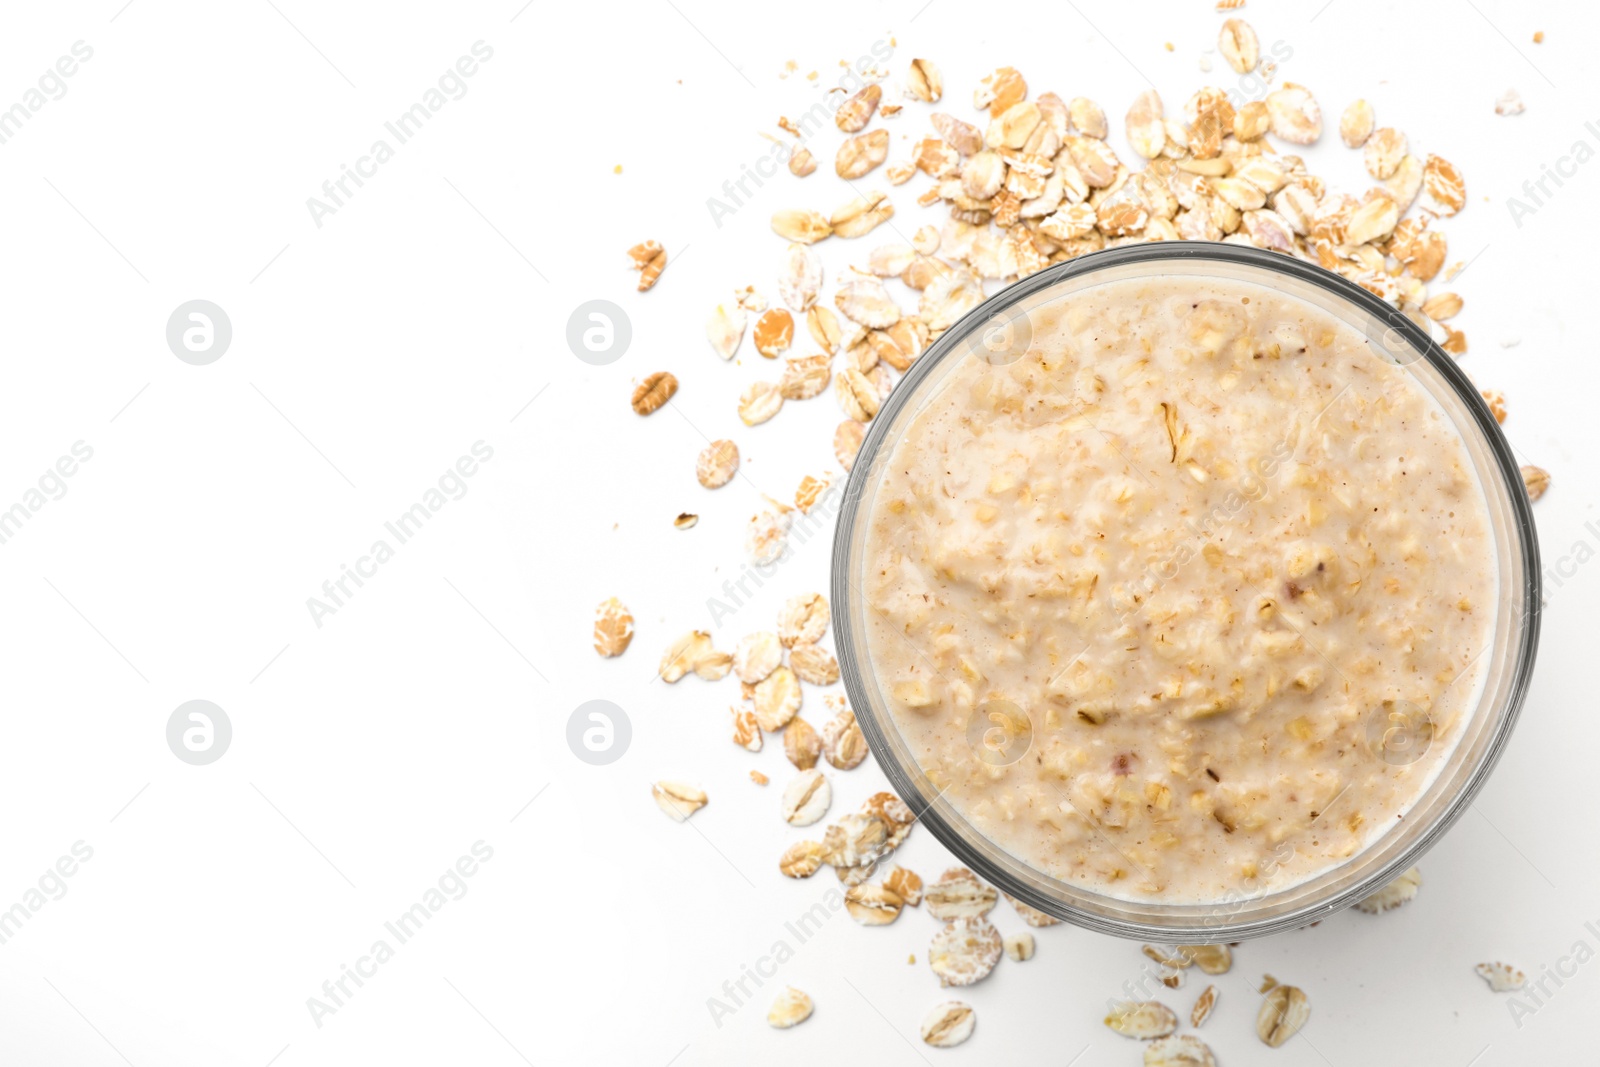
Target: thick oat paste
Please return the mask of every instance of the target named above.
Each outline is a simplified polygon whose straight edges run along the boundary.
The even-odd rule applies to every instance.
[[[1496,610],[1496,572],[1483,495],[1456,429],[1410,374],[1373,351],[1360,332],[1313,305],[1242,282],[1171,279],[1106,283],[1032,311],[1033,342],[1022,359],[997,367],[965,355],[893,447],[870,512],[863,572],[869,653],[894,720],[929,779],[978,830],[1010,854],[1053,877],[1120,898],[1169,903],[1216,901],[1286,888],[1350,859],[1406,814],[1453,748],[1476,704]]]

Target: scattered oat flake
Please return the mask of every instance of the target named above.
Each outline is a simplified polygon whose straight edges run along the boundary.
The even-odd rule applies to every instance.
[[[785,821],[793,826],[807,826],[818,822],[827,811],[831,803],[831,785],[819,770],[811,769],[800,772],[783,791],[782,808]],[[820,864],[823,854],[822,844],[817,844],[817,856]]]
[[[779,861],[780,872],[787,877],[798,879],[809,878],[822,868],[822,846],[818,841],[804,840],[795,843],[785,850]]]
[[[1541,468],[1533,465],[1523,465],[1520,469],[1523,481],[1530,501],[1538,500],[1544,495],[1548,488],[1551,480],[1548,472]]]
[[[1230,18],[1223,23],[1218,40],[1218,51],[1236,73],[1247,74],[1255,70],[1260,59],[1259,42],[1254,29],[1242,19]]]
[[[1543,43],[1545,36],[1544,31],[1536,31],[1532,38],[1534,43]]]
[[[736,443],[725,438],[711,442],[698,456],[696,463],[696,478],[702,486],[709,489],[719,488],[731,481],[739,466],[739,452]]]
[[[943,83],[941,70],[931,60],[917,58],[912,60],[906,80],[906,91],[914,98],[926,103],[937,103],[943,96]]]
[[[788,987],[777,996],[768,1012],[767,1020],[773,1028],[786,1029],[795,1026],[807,1020],[813,1012],[813,1002],[807,994],[792,987]]]
[[[997,904],[998,896],[996,890],[982,883],[973,872],[963,866],[946,870],[940,880],[925,888],[924,897],[928,912],[936,918],[946,920],[985,916]]]
[[[667,254],[660,244],[652,239],[631,247],[628,252],[634,268],[640,272],[637,290],[641,292],[649,290],[658,280],[667,263]],[[615,169],[618,174],[621,170],[620,166]]]
[[[823,840],[823,861],[837,868],[861,868],[873,865],[887,850],[887,828],[881,819],[864,813],[846,814],[826,829]]]
[[[1520,114],[1525,110],[1525,105],[1517,90],[1509,87],[1497,100],[1495,106],[1495,113],[1502,116],[1510,116]]]
[[[737,351],[745,330],[747,318],[745,310],[736,303],[731,307],[719,304],[706,322],[706,335],[715,352],[724,360],[730,360]]]
[[[1144,1048],[1144,1067],[1216,1067],[1216,1061],[1209,1047],[1197,1038],[1190,1035],[1172,1035],[1152,1042]]]
[[[1364,99],[1358,99],[1349,105],[1341,116],[1340,125],[1341,137],[1347,147],[1354,149],[1363,147],[1373,132],[1374,124],[1374,112],[1370,103]]]
[[[827,600],[820,594],[800,594],[789,598],[780,611],[778,625],[778,636],[781,644],[788,648],[803,644],[813,644],[825,634],[829,621],[829,609]]]
[[[748,386],[741,393],[738,408],[739,417],[748,427],[766,422],[776,415],[785,400],[779,385],[764,381],[757,381]]]
[[[769,510],[764,510],[753,515],[746,526],[745,537],[745,548],[752,562],[758,565],[770,564],[780,558],[787,549],[787,535],[790,523],[788,515]]]
[[[751,752],[758,752],[763,748],[764,735],[752,710],[736,708],[733,710],[733,742]]]
[[[1123,1036],[1142,1040],[1170,1035],[1176,1028],[1179,1021],[1172,1010],[1159,1002],[1145,1001],[1141,1002],[1120,1002],[1104,1019],[1105,1025]]]
[[[683,822],[707,803],[707,795],[697,787],[678,781],[664,780],[652,785],[652,795],[660,809],[677,822]]]
[[[971,1006],[958,1001],[949,1001],[937,1006],[924,1017],[920,1028],[923,1041],[928,1045],[939,1048],[951,1048],[961,1044],[971,1037],[975,1027],[976,1016]],[[914,955],[909,962],[914,962]]]
[[[658,671],[662,680],[669,683],[675,683],[695,668],[699,662],[713,653],[711,636],[707,633],[696,630],[683,635],[674,641],[663,654]]]
[[[1309,1001],[1303,991],[1297,987],[1289,985],[1277,985],[1266,992],[1258,1013],[1256,1027],[1258,1037],[1270,1047],[1280,1047],[1304,1026],[1310,1015]]]
[[[795,506],[804,514],[809,514],[819,499],[831,484],[831,479],[825,475],[821,477],[806,475],[802,479],[795,493]]]
[[[968,986],[980,981],[991,973],[1002,953],[1002,938],[994,926],[981,916],[957,919],[947,924],[932,940],[929,951],[929,964],[943,986]]]
[[[1523,972],[1503,962],[1477,964],[1475,970],[1488,984],[1493,992],[1503,992],[1522,989],[1527,981]]]
[[[1184,956],[1204,973],[1213,976],[1227,973],[1231,968],[1233,960],[1231,949],[1225,944],[1180,945],[1179,947]]]
[[[833,442],[835,457],[847,472],[852,470],[855,458],[864,439],[866,428],[863,423],[852,419],[841,423],[836,429]]]
[[[787,758],[799,771],[813,768],[819,760],[821,753],[821,739],[813,727],[804,719],[797,716],[783,729],[784,750]]]
[[[897,893],[885,886],[868,884],[853,886],[846,892],[845,899],[846,910],[860,925],[871,926],[887,925],[897,919],[904,906],[904,902]]]
[[[657,372],[647,377],[635,387],[631,400],[632,409],[641,416],[649,415],[663,406],[674,396],[678,388],[678,380],[669,372]]]
[[[801,680],[813,685],[826,686],[836,683],[840,676],[839,664],[832,653],[814,644],[797,644],[790,651],[790,666]],[[864,756],[865,745],[863,741],[859,746],[860,755]],[[855,726],[853,714],[850,722]],[[859,726],[854,732],[859,736]]]
[[[1190,1017],[1191,1025],[1198,1029],[1209,1016],[1217,1002],[1218,992],[1216,985],[1209,985],[1198,997],[1191,1011]]]
[[[602,658],[620,656],[630,644],[634,631],[634,619],[626,606],[618,599],[613,597],[601,602],[597,607],[593,630],[593,647]]]
[[[1023,932],[1009,935],[1004,938],[1004,950],[1007,956],[1014,961],[1021,962],[1030,960],[1034,957],[1036,949],[1035,937],[1030,933]]]
[[[679,514],[674,520],[673,524],[677,529],[686,530],[695,526],[698,522],[698,514],[684,512]]]
[[[776,732],[788,724],[799,710],[802,700],[800,686],[795,676],[788,667],[778,667],[766,678],[754,686],[753,700],[756,714],[762,727],[769,732]]]
[[[769,783],[769,778],[764,774],[758,770],[753,769],[749,772],[752,782],[763,787]]]
[[[909,906],[915,907],[920,904],[923,894],[923,884],[920,877],[908,869],[897,866],[884,878],[884,885],[893,891]]]
[[[765,631],[759,631],[747,635],[735,645],[733,656],[733,670],[740,680],[753,685],[767,678],[782,663],[782,647],[776,634]]]
[[[1408,902],[1416,896],[1422,882],[1419,868],[1413,867],[1403,872],[1387,885],[1357,903],[1354,908],[1368,914],[1378,914],[1399,907]]]
[[[775,358],[788,348],[793,339],[794,325],[793,318],[789,311],[783,308],[769,308],[758,318],[753,331],[753,340],[758,352],[766,358]]]

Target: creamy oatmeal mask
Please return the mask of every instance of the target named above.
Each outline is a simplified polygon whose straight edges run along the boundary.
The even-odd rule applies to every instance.
[[[897,788],[960,859],[1027,903],[1064,918],[1127,936],[1221,940],[1297,925],[1357,899],[1412,863],[1462,809],[1493,763],[1520,705],[1537,638],[1538,568],[1522,483],[1492,416],[1460,371],[1405,316],[1334,275],[1283,256],[1227,245],[1174,243],[1123,248],[1075,260],[1014,285],[947,333],[915,366],[873,422],[850,483],[835,550],[834,599],[843,674],[863,730]]]

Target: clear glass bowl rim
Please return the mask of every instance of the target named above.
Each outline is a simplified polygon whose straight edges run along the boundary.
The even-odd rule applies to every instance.
[[[1315,264],[1248,246],[1211,242],[1179,241],[1128,246],[1089,253],[1038,272],[1001,290],[950,327],[912,366],[870,423],[843,494],[834,539],[830,584],[832,622],[842,682],[870,748],[894,788],[938,840],[975,873],[1026,904],[1069,923],[1114,936],[1167,943],[1219,943],[1257,938],[1319,921],[1376,891],[1419,860],[1466,811],[1502,755],[1526,698],[1536,656],[1540,626],[1541,574],[1534,522],[1517,462],[1492,413],[1464,371],[1415,322],[1367,290]],[[1064,281],[1124,265],[1194,262],[1198,259],[1259,268],[1310,284],[1385,322],[1442,377],[1471,415],[1513,512],[1508,527],[1521,562],[1523,611],[1515,628],[1518,645],[1505,699],[1493,709],[1475,708],[1475,716],[1493,714],[1492,733],[1461,788],[1409,846],[1342,889],[1275,916],[1255,917],[1246,906],[1232,922],[1146,923],[1089,912],[1036,891],[990,861],[916,784],[916,776],[896,758],[863,673],[864,635],[858,637],[852,615],[853,543],[861,498],[897,414],[916,397],[920,385],[977,330],[1012,307]],[[1349,863],[1376,852],[1383,835]],[[1502,575],[1501,600],[1506,599],[1508,576]],[[1159,904],[1142,904],[1146,910],[1162,910]]]

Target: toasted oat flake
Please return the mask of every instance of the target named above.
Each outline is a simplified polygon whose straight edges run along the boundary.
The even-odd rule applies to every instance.
[[[798,312],[805,312],[815,303],[823,281],[823,267],[820,259],[814,251],[805,244],[791,243],[786,250],[778,282],[779,296],[788,307]],[[792,338],[793,324],[790,318],[789,329]],[[760,342],[758,322],[758,348]]]
[[[1032,959],[1035,954],[1036,944],[1034,936],[1026,931],[1006,936],[1003,941],[1005,954],[1014,961],[1020,962]]]
[[[865,128],[882,99],[882,88],[878,85],[872,84],[864,87],[845,100],[834,114],[836,124],[841,131],[848,133],[856,133]]]
[[[810,684],[821,686],[833,685],[840,677],[839,666],[833,654],[814,644],[795,645],[790,652],[790,666],[802,680]]]
[[[1214,1008],[1218,997],[1218,988],[1214,985],[1208,985],[1197,999],[1190,1013],[1190,1019],[1192,1027],[1199,1028],[1209,1016]]]
[[[679,514],[674,520],[674,527],[681,530],[687,530],[697,525],[699,517],[697,514],[685,512]]]
[[[634,268],[640,272],[637,290],[643,292],[652,288],[659,278],[667,263],[667,255],[663,247],[655,240],[648,240],[632,247],[627,251]]]
[[[831,485],[831,478],[826,475],[820,477],[805,475],[796,490],[795,499],[795,506],[804,514],[809,514],[818,501]]]
[[[815,172],[818,165],[813,155],[808,149],[800,148],[791,155],[788,162],[788,167],[791,173],[798,177],[805,177]]]
[[[738,408],[739,417],[746,425],[753,426],[770,420],[781,408],[785,399],[778,384],[759,380],[746,387],[741,393]]]
[[[937,1048],[951,1048],[961,1044],[970,1038],[975,1028],[976,1014],[970,1005],[957,1001],[949,1001],[937,1006],[924,1017],[920,1029],[924,1043]]]
[[[941,100],[943,93],[943,82],[941,72],[937,65],[928,59],[915,58],[911,62],[906,81],[906,89],[909,95],[925,103],[935,103]]]
[[[696,477],[701,485],[709,489],[718,488],[730,482],[739,467],[739,453],[736,443],[725,438],[713,442],[700,452],[696,461]]]
[[[1372,134],[1375,120],[1374,112],[1370,103],[1364,99],[1357,99],[1346,108],[1340,119],[1340,135],[1346,146],[1353,149],[1361,148]]]
[[[1259,41],[1253,28],[1241,18],[1230,18],[1224,22],[1218,38],[1218,50],[1224,59],[1236,73],[1247,74],[1255,70],[1260,58]]]
[[[765,509],[753,515],[746,526],[745,535],[745,548],[752,562],[763,565],[774,562],[782,556],[787,548],[787,535],[791,520],[787,514]]]
[[[1504,424],[1508,415],[1505,395],[1498,390],[1485,389],[1479,391],[1485,402],[1498,424]]]
[[[1270,1047],[1280,1047],[1304,1026],[1310,1015],[1309,1002],[1303,991],[1297,987],[1289,985],[1276,985],[1265,994],[1257,1016],[1256,1028],[1259,1038]]]
[[[1163,1004],[1154,1001],[1126,1002],[1118,1003],[1104,1019],[1105,1024],[1114,1031],[1124,1036],[1141,1040],[1162,1037],[1170,1034],[1176,1029],[1178,1021],[1174,1012]]]
[[[593,647],[602,658],[620,656],[630,644],[634,631],[634,619],[626,606],[619,599],[612,597],[598,604],[593,627]]]
[[[940,880],[928,886],[923,894],[927,909],[935,918],[946,920],[983,916],[993,909],[999,897],[995,889],[982,883],[973,872],[963,866],[946,870]]]
[[[893,326],[901,317],[901,311],[889,295],[882,282],[876,277],[858,275],[841,285],[835,296],[835,303],[840,313],[853,322],[865,327],[881,329]]]
[[[806,770],[813,768],[817,763],[821,753],[821,739],[813,727],[802,718],[797,716],[788,723],[783,732],[785,755],[797,769]]]
[[[804,826],[814,824],[822,818],[831,803],[831,786],[821,772],[814,769],[808,769],[800,772],[785,789],[782,798],[782,808],[785,821],[794,826]],[[822,847],[819,843],[817,854],[820,862],[823,853]]]
[[[798,879],[809,878],[822,868],[822,846],[818,841],[804,840],[795,843],[785,850],[779,861],[780,872],[787,877]]]
[[[792,987],[787,987],[775,999],[767,1015],[767,1020],[773,1028],[786,1029],[795,1026],[807,1020],[813,1012],[813,1002],[807,994]]]
[[[1548,489],[1550,482],[1550,474],[1542,468],[1532,465],[1523,465],[1520,469],[1525,488],[1531,502],[1540,499]]]
[[[678,390],[678,380],[669,372],[656,372],[647,377],[635,387],[631,400],[632,409],[641,416],[649,415],[667,403]]]
[[[794,324],[792,316],[788,310],[781,308],[770,308],[757,319],[753,333],[753,340],[759,353],[767,358],[775,358],[788,348],[793,338]]]
[[[854,867],[834,866],[833,870],[840,883],[848,888],[862,885],[869,881],[875,872],[877,863],[873,861],[862,865]]]
[[[980,110],[988,110],[993,114],[1000,114],[1025,98],[1027,91],[1027,85],[1021,74],[1013,67],[1001,67],[982,79],[974,95],[974,106]]]
[[[733,708],[732,712],[733,718],[733,742],[751,752],[757,752],[762,749],[764,737],[757,719],[750,709]]]
[[[1137,153],[1146,159],[1154,159],[1160,154],[1167,141],[1163,116],[1163,104],[1158,93],[1152,89],[1141,93],[1136,97],[1126,116],[1125,132],[1129,142]]]
[[[923,885],[921,878],[913,872],[905,868],[897,866],[884,877],[884,886],[893,891],[909,906],[915,907],[922,901]]]
[[[1216,1061],[1210,1049],[1205,1043],[1190,1035],[1173,1035],[1150,1042],[1144,1049],[1144,1067],[1216,1067]]]
[[[882,885],[859,885],[849,888],[845,895],[845,907],[849,914],[861,925],[870,926],[888,925],[897,919],[905,903],[896,892]]]
[[[786,667],[778,667],[762,681],[755,684],[753,698],[756,715],[763,729],[773,733],[781,729],[791,721],[799,710],[802,700],[800,686],[794,674]]]
[[[768,784],[770,780],[767,776],[758,770],[752,769],[749,773],[753,783],[763,787]]]
[[[1523,972],[1503,962],[1479,963],[1474,969],[1485,980],[1493,992],[1503,992],[1521,989],[1526,983],[1526,977]]]
[[[980,981],[991,973],[1002,953],[1002,938],[994,926],[981,916],[954,919],[932,938],[929,951],[929,964],[943,986],[968,986]]]
[[[1464,303],[1460,295],[1453,292],[1447,292],[1434,295],[1422,303],[1422,312],[1435,321],[1442,321],[1452,318],[1461,311]]]
[[[1422,882],[1419,868],[1413,867],[1403,872],[1387,885],[1355,904],[1356,910],[1369,914],[1378,914],[1399,907],[1408,902],[1416,896]]]
[[[707,795],[697,787],[678,781],[663,780],[652,785],[652,795],[660,809],[677,822],[683,822],[707,803]]]

